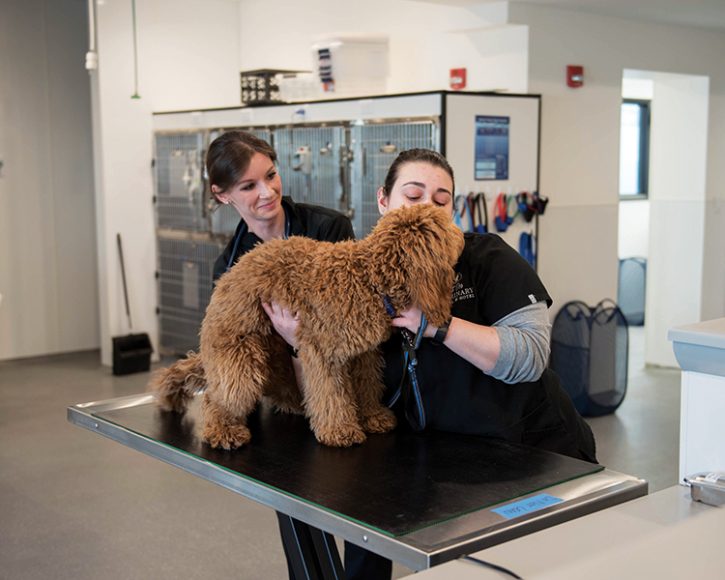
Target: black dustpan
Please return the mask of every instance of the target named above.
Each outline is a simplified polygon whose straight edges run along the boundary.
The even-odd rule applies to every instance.
[[[133,333],[112,338],[113,350],[113,375],[123,375],[150,370],[150,360],[153,349],[147,333]],[[117,233],[117,242],[122,278],[126,311],[128,319],[129,329],[133,330],[131,318],[126,280],[121,238],[121,233]]]

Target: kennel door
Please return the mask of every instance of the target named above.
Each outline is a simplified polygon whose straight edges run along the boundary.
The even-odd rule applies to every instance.
[[[278,168],[282,181],[284,194],[290,196],[296,202],[318,205],[339,211],[347,215],[349,208],[345,187],[342,156],[346,145],[345,127],[339,126],[306,126],[290,128],[286,127],[273,129],[273,143],[278,155]]]
[[[155,134],[155,151],[154,155],[156,224],[158,228],[164,228],[191,231],[207,231],[204,192],[203,167],[204,143],[204,132],[192,132],[160,133]]]
[[[412,148],[423,148],[439,150],[438,124],[432,120],[419,120],[421,121],[372,123],[361,125],[353,125],[351,129],[352,166],[351,171],[351,201],[353,209],[353,225],[356,237],[361,238],[368,234],[377,222],[379,215],[377,204],[376,192],[383,183],[390,165],[400,152]]]
[[[184,355],[190,350],[197,350],[199,345],[199,332],[206,308],[211,298],[212,289],[213,267],[216,257],[223,251],[224,245],[221,241],[213,238],[203,239],[188,239],[167,231],[167,235],[157,237],[158,253],[158,274],[160,341],[160,350],[163,355]]]

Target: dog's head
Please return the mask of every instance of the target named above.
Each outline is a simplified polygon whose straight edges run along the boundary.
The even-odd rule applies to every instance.
[[[455,226],[448,211],[429,204],[419,204],[411,207],[392,210],[384,215],[366,239],[370,246],[372,275],[376,289],[388,295],[398,310],[416,304],[436,327],[442,325],[450,315],[452,291],[454,280],[454,267],[463,249],[464,242],[461,230]]]

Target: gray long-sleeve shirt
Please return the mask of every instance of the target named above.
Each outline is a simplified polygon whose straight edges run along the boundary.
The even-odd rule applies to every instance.
[[[550,341],[551,325],[546,304],[541,302],[520,308],[497,321],[493,326],[497,332],[500,342],[500,353],[494,368],[487,374],[508,384],[513,384],[538,380],[547,366],[550,352]]]

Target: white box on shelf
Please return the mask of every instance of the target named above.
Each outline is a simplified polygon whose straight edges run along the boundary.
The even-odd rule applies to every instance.
[[[339,36],[318,41],[311,46],[318,80],[326,96],[362,96],[385,93],[387,88],[387,78],[389,73],[388,54],[388,37],[372,36]]]

